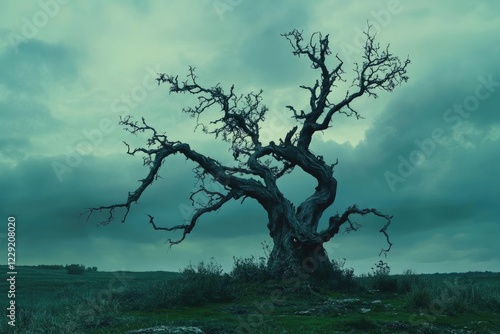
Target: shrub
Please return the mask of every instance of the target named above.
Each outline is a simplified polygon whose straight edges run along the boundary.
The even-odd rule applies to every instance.
[[[124,310],[150,310],[163,308],[172,306],[172,296],[174,292],[173,287],[170,282],[170,280],[157,281],[137,283],[129,285],[117,296],[117,300]]]
[[[270,276],[267,269],[266,260],[264,257],[260,257],[258,261],[253,255],[247,258],[239,258],[233,257],[234,262],[232,270],[230,274],[232,278],[239,282],[249,283],[258,282],[264,282],[270,279]]]
[[[86,268],[84,265],[72,264],[70,265],[66,265],[65,267],[67,271],[68,274],[75,275],[81,275],[85,273]]]
[[[133,310],[149,310],[173,307],[176,306],[199,306],[207,303],[233,301],[236,295],[236,290],[234,282],[228,274],[224,274],[221,267],[213,260],[208,263],[200,262],[197,266],[191,265],[180,271],[180,276],[173,278],[170,277],[162,280],[157,280],[146,285],[142,284],[135,284],[129,287],[118,296],[120,302],[126,309]]]
[[[390,269],[389,264],[381,260],[379,260],[379,262],[374,265],[376,266],[371,268],[375,277],[380,276],[388,276],[390,273]]]
[[[431,291],[423,286],[417,286],[412,289],[406,296],[407,302],[406,301],[407,306],[413,309],[417,310],[428,309],[432,301],[432,297]]]
[[[143,287],[139,285],[135,285],[133,286],[129,286],[118,296],[118,300],[124,309],[135,310],[142,310],[148,308],[145,306],[149,306],[153,308],[158,304],[149,302],[148,297],[147,291],[151,291],[150,295],[154,295],[156,299],[157,298],[162,298],[164,297],[158,294],[158,290],[154,288],[154,286]]]
[[[377,263],[376,263],[374,268],[372,268],[373,272],[374,280],[372,286],[373,288],[378,290],[381,292],[394,292],[398,291],[398,281],[394,278],[389,276],[390,272],[390,268],[388,264],[381,260]]]
[[[494,297],[492,289],[481,290],[476,289],[475,285],[476,281],[466,276],[461,276],[452,281],[448,281],[445,288],[448,289],[448,293],[451,297],[448,301],[447,313],[451,315],[455,315],[467,313],[471,313],[478,310],[488,308],[488,306],[494,304]]]
[[[171,286],[176,289],[172,296],[172,303],[175,305],[190,306],[195,306],[210,302],[223,302],[235,300],[236,292],[234,285],[230,276],[223,273],[222,267],[213,260],[207,264],[201,262],[196,266],[190,265],[181,271],[181,278],[174,279]]]
[[[413,271],[413,270],[409,269],[404,271],[401,277],[399,277],[398,282],[398,292],[404,293],[408,293],[417,289],[421,287],[424,283],[420,277]]]
[[[388,276],[378,276],[380,277],[376,277],[373,286],[373,288],[378,290],[381,292],[385,292],[389,293],[398,291],[398,283],[396,279]]]
[[[329,261],[329,265],[323,267],[322,271],[315,273],[315,280],[321,283],[326,283],[334,289],[344,291],[352,291],[360,288],[354,278],[354,270],[351,268],[344,268],[346,258],[338,261],[334,260]]]

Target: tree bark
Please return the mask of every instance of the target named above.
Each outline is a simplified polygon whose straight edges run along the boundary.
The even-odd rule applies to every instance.
[[[268,263],[268,270],[271,276],[278,279],[298,275],[305,275],[318,278],[322,277],[323,273],[330,271],[331,267],[331,263],[325,250],[322,242],[314,243],[309,243],[301,242],[294,237],[294,232],[288,228],[283,228],[279,233],[273,236],[273,248],[269,256]]]
[[[298,215],[293,206],[289,201],[285,201],[271,209],[268,216],[269,221],[268,226],[273,243],[273,249],[269,255],[268,264],[268,269],[271,276],[278,279],[291,276],[304,275],[318,278],[331,269],[331,264],[326,251],[323,246],[324,241],[318,237],[314,230],[308,230],[307,227],[314,225],[311,220],[315,220],[317,216],[315,213],[305,214],[303,210]],[[301,220],[302,217],[310,218],[307,221]]]

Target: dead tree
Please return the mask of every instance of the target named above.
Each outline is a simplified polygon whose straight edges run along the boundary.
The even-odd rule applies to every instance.
[[[202,194],[208,199],[185,223],[168,227],[159,226],[153,216],[149,215],[149,222],[155,230],[182,232],[178,240],[168,240],[171,245],[180,243],[193,231],[202,215],[219,209],[229,201],[250,198],[256,200],[267,213],[269,233],[274,245],[269,257],[268,268],[271,274],[277,277],[301,267],[311,272],[321,272],[328,269],[330,261],[323,245],[342,230],[357,230],[359,225],[351,219],[355,215],[375,214],[385,220],[380,232],[385,236],[388,246],[381,252],[388,252],[392,245],[386,231],[393,218],[372,208],[362,209],[355,205],[350,206],[342,213],[329,217],[326,228],[318,230],[319,223],[325,210],[334,203],[337,189],[337,181],[333,174],[337,162],[329,164],[309,150],[314,135],[319,131],[329,130],[334,114],[343,114],[360,118],[360,114],[350,105],[363,95],[376,98],[380,91],[392,92],[395,87],[408,80],[407,71],[409,60],[402,61],[389,52],[389,47],[381,48],[368,27],[362,62],[356,64],[353,70],[354,80],[342,99],[335,101],[330,94],[340,81],[344,81],[344,64],[339,56],[331,57],[328,35],[324,36],[318,32],[312,34],[309,40],[304,40],[303,33],[295,30],[282,35],[288,40],[295,56],[307,58],[319,77],[310,85],[300,85],[310,96],[306,110],[298,110],[290,105],[286,106],[296,123],[278,142],[261,143],[260,126],[269,110],[262,102],[261,92],[237,95],[234,85],[225,90],[220,84],[209,87],[200,84],[193,68],[189,68],[187,79],[182,81],[176,76],[160,73],[157,79],[159,84],[167,84],[171,93],[186,93],[196,95],[199,103],[193,107],[183,108],[184,112],[194,117],[196,124],[204,132],[229,143],[234,161],[233,165],[223,165],[218,161],[192,149],[188,143],[172,140],[148,124],[145,120],[135,121],[130,117],[123,117],[120,122],[131,134],[148,133],[147,147],[131,149],[126,143],[129,155],[144,154],[144,165],[149,166],[149,172],[135,191],[129,193],[126,202],[89,209],[89,216],[96,211],[107,211],[110,215],[100,224],[109,224],[114,218],[114,210],[121,207],[126,210],[122,220],[125,221],[133,203],[138,201],[143,193],[156,179],[164,161],[171,155],[180,154],[196,164],[194,171],[198,186],[190,196],[194,206],[196,197]],[[297,167],[317,180],[317,185],[309,197],[296,207],[284,196],[277,185],[277,180],[293,171]],[[199,115],[211,112],[212,120],[208,123],[201,123]],[[220,184],[220,191],[211,190],[207,186],[208,182]],[[335,66],[327,66],[327,58],[335,61]]]

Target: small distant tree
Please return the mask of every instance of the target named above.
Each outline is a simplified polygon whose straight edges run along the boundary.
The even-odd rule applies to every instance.
[[[373,288],[378,290],[382,292],[396,292],[398,289],[398,282],[394,277],[390,277],[390,266],[384,261],[380,260],[380,261],[374,265],[376,266],[371,268],[373,272],[374,280],[373,284]]]
[[[170,245],[180,244],[195,228],[199,219],[205,214],[216,211],[230,201],[250,198],[258,202],[267,213],[267,226],[274,245],[266,265],[271,275],[276,277],[295,272],[298,267],[306,265],[308,272],[322,273],[328,271],[332,264],[323,246],[343,230],[356,231],[360,226],[353,220],[353,216],[364,216],[370,214],[383,218],[386,222],[379,230],[385,237],[388,245],[381,253],[388,252],[392,245],[386,232],[392,217],[372,208],[360,208],[354,203],[342,213],[324,218],[324,213],[334,202],[337,195],[337,180],[333,174],[337,162],[331,163],[311,151],[310,146],[315,134],[331,130],[339,114],[363,118],[353,106],[362,96],[376,98],[380,92],[391,92],[398,86],[408,80],[407,70],[410,60],[401,60],[390,52],[388,47],[381,47],[368,27],[362,58],[353,68],[354,78],[346,91],[340,91],[339,82],[345,82],[343,61],[337,56],[332,57],[328,36],[317,32],[306,38],[298,29],[282,35],[289,43],[295,56],[305,58],[317,75],[316,79],[305,85],[300,85],[309,95],[304,110],[290,105],[285,105],[296,124],[277,141],[264,142],[260,132],[269,108],[262,103],[262,91],[239,95],[233,85],[225,89],[219,84],[207,86],[200,83],[194,69],[190,66],[187,78],[183,80],[176,75],[158,73],[158,85],[166,84],[170,93],[182,93],[197,96],[198,104],[182,110],[195,119],[197,128],[230,144],[233,162],[225,164],[193,149],[189,144],[171,138],[146,122],[144,118],[138,121],[129,116],[123,117],[120,123],[132,134],[149,133],[146,147],[131,148],[127,143],[129,155],[143,154],[144,164],[149,170],[137,189],[129,193],[126,201],[116,204],[90,208],[88,212],[89,216],[95,211],[108,211],[107,217],[101,224],[109,224],[115,217],[114,209],[125,208],[122,223],[126,219],[133,203],[137,203],[148,187],[159,178],[159,170],[167,165],[166,160],[174,155],[181,155],[197,165],[193,170],[199,187],[189,196],[196,211],[185,223],[168,226],[158,226],[153,216],[149,215],[149,222],[154,229],[165,231],[181,231],[181,236],[176,240],[169,240]],[[279,185],[280,179],[297,168],[316,180],[316,186],[308,192],[303,192],[309,196],[297,206],[286,198]],[[213,190],[208,183],[217,183],[221,190]]]
[[[68,274],[73,275],[80,275],[84,274],[86,267],[83,265],[76,264],[72,264],[70,265],[66,265],[65,267],[67,271]]]
[[[390,266],[385,262],[381,260],[379,260],[379,262],[375,264],[375,267],[372,267],[373,275],[377,277],[378,276],[388,276],[390,273]]]

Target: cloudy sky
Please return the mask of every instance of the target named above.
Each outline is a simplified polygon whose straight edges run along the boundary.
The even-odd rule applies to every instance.
[[[266,140],[278,140],[293,124],[285,105],[306,108],[308,101],[299,85],[312,83],[317,75],[306,60],[292,56],[290,46],[281,34],[296,28],[308,35],[317,30],[330,35],[331,50],[344,60],[348,77],[356,61],[361,61],[362,32],[370,21],[381,45],[391,44],[391,51],[402,58],[410,57],[409,82],[377,99],[363,98],[354,105],[366,119],[356,120],[338,114],[329,130],[316,137],[311,148],[330,162],[340,159],[335,172],[339,183],[337,200],[327,213],[333,214],[356,202],[363,207],[374,207],[395,217],[389,230],[394,246],[386,260],[396,274],[410,268],[420,273],[486,270],[500,271],[499,157],[500,131],[500,75],[499,56],[500,4],[496,1],[419,1],[403,0],[373,1],[259,1],[239,0],[82,2],[55,0],[13,2],[0,0],[0,210],[2,222],[15,215],[17,223],[17,264],[56,264],[79,263],[105,270],[175,270],[211,257],[228,269],[234,256],[263,255],[261,242],[271,242],[266,229],[266,213],[253,201],[230,203],[218,212],[205,216],[184,242],[170,249],[165,243],[171,235],[151,230],[145,213],[151,214],[166,225],[182,223],[190,211],[188,196],[194,188],[193,165],[180,157],[171,157],[163,167],[160,178],[133,208],[127,221],[97,228],[97,219],[79,216],[86,208],[123,202],[147,172],[140,157],[127,156],[123,141],[142,146],[146,137],[134,137],[117,124],[121,115],[141,116],[174,139],[189,142],[195,149],[228,164],[231,160],[226,148],[194,128],[193,122],[180,109],[193,104],[192,96],[168,94],[168,87],[155,85],[157,71],[185,76],[189,65],[196,66],[200,84],[228,86],[233,82],[240,93],[263,89],[264,102],[271,108],[262,134]],[[342,259],[358,273],[369,272],[385,242],[378,230],[383,222],[373,217],[357,220],[366,227],[355,233],[338,235],[326,247],[333,259]],[[294,202],[302,201],[315,187],[309,176],[297,171],[281,182],[284,193]],[[3,254],[6,247],[5,223],[0,239]],[[342,98],[344,86],[335,95]]]

